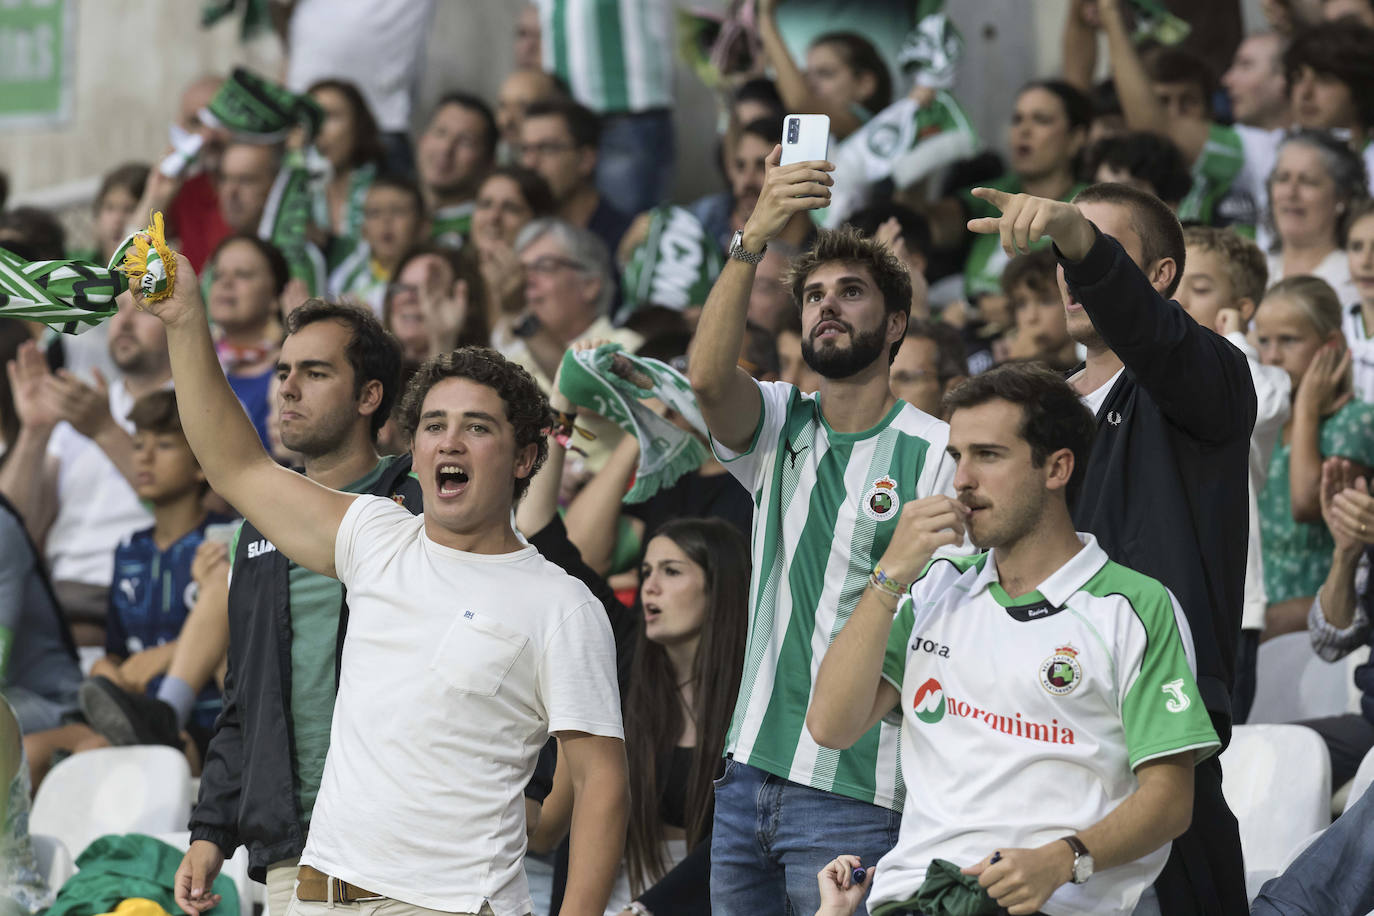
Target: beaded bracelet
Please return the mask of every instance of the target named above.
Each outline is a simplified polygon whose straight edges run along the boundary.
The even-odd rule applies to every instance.
[[[904,597],[910,586],[909,583],[901,583],[882,570],[881,566],[875,566],[870,578],[870,584],[879,590],[896,598]]]

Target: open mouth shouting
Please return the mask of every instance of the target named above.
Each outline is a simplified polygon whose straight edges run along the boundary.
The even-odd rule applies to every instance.
[[[455,498],[465,491],[469,482],[469,476],[467,471],[459,465],[454,463],[447,463],[439,466],[436,472],[437,488],[437,496],[441,499],[448,499]]]

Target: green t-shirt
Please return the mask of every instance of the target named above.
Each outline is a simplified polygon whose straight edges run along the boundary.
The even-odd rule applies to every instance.
[[[1010,260],[1002,249],[999,235],[975,235],[965,265],[965,294],[969,299],[986,294],[1001,294],[1000,278],[1002,272]],[[989,203],[973,196],[971,187],[959,193],[969,218],[996,217],[1001,213]],[[982,185],[1012,194],[1022,193],[1023,189],[1019,176],[1008,173]],[[1070,202],[1086,185],[1080,183],[1073,186],[1061,200]],[[1048,246],[1052,241],[1047,236],[1029,247],[1036,251]]]
[[[337,681],[336,653],[340,612],[343,602],[343,585],[336,579],[315,573],[292,562],[288,573],[292,637],[291,646],[290,712],[298,808],[304,827],[308,828],[319,788],[328,748]],[[389,456],[381,459],[371,472],[341,489],[351,493],[367,493],[397,456]],[[236,533],[230,552],[231,557],[237,552],[238,537]]]
[[[1290,495],[1290,443],[1279,442],[1274,448],[1265,485],[1258,498],[1265,586],[1270,603],[1317,594],[1329,570],[1334,542],[1324,522],[1302,523],[1293,519]],[[1374,465],[1374,405],[1352,398],[1346,405],[1322,422],[1320,429],[1320,452],[1323,457],[1343,457],[1363,465]]]

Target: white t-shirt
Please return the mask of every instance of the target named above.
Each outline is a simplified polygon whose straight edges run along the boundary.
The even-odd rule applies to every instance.
[[[1262,630],[1268,602],[1264,581],[1262,550],[1257,496],[1266,481],[1269,461],[1282,430],[1291,413],[1291,379],[1282,368],[1260,364],[1257,353],[1241,332],[1232,332],[1225,337],[1246,356],[1257,398],[1257,411],[1249,452],[1249,524],[1246,573],[1243,592],[1242,629]]]
[[[325,78],[345,79],[358,85],[382,132],[408,132],[412,103],[434,9],[434,0],[300,0],[293,6],[288,31],[288,70],[285,83],[292,92],[303,93],[314,83]]]
[[[909,787],[896,846],[879,861],[869,907],[909,901],[924,881],[929,862],[937,858],[968,867],[1000,848],[1035,848],[1097,824],[1139,788],[1135,769],[1145,762],[1191,750],[1198,761],[1220,749],[1195,682],[1191,635],[1180,607],[1162,583],[1110,561],[1091,535],[1078,533],[1084,547],[1029,595],[1009,596],[999,583],[994,552],[932,561],[898,608],[884,657],[882,677],[900,691],[902,777]],[[1165,864],[1170,843],[1136,860],[1096,872],[1085,885],[1062,884],[1039,909],[1050,916],[1128,915]]]
[[[1094,417],[1098,414],[1108,395],[1124,370],[1124,365],[1105,383],[1093,391],[1080,397],[1081,402],[1093,413]]]
[[[1359,292],[1350,275],[1348,255],[1343,249],[1337,248],[1327,255],[1310,274],[1328,283],[1335,292],[1340,304],[1359,303]],[[1282,251],[1267,255],[1268,275],[1268,286],[1272,287],[1285,277]]]
[[[153,519],[121,472],[97,444],[63,421],[54,428],[47,447],[47,457],[58,459],[56,515],[45,539],[45,555],[53,581],[75,582],[109,588],[113,577],[115,548],[131,534],[153,524]],[[109,388],[110,413],[127,432],[134,432],[127,416],[135,400],[123,384],[115,383]]]
[[[424,533],[424,520],[384,497],[360,496],[341,521],[336,543],[336,573],[347,589],[350,613],[327,757],[302,863],[395,900],[447,912],[478,912],[487,901],[497,916],[528,914],[532,905],[522,866],[526,837],[523,791],[548,733],[569,730],[622,739],[614,644],[604,609],[584,585],[528,547],[501,556],[466,553],[434,543]]]

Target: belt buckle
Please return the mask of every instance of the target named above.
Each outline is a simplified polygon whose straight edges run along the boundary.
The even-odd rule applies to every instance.
[[[336,877],[329,877],[331,895],[336,903],[349,904],[359,902],[365,902],[383,899],[382,895],[376,895],[357,897],[350,896],[347,891],[347,883]]]

